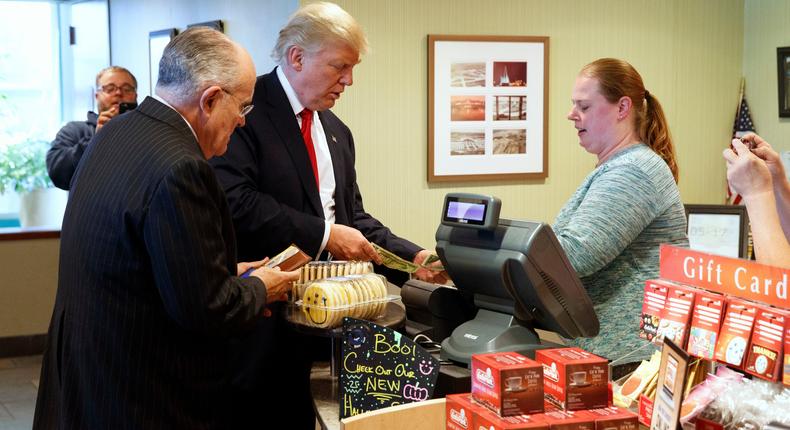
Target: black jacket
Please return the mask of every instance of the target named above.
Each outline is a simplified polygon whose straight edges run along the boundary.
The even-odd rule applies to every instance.
[[[34,425],[35,429],[229,429],[229,337],[251,326],[262,314],[266,298],[265,286],[256,278],[236,278],[235,239],[225,196],[186,122],[174,110],[149,97],[137,109],[108,123],[85,153],[75,175],[62,227],[57,296],[43,361]]]
[[[325,225],[322,206],[305,145],[293,111],[276,73],[272,72],[258,77],[253,98],[254,109],[248,114],[245,127],[237,129],[224,156],[210,160],[226,192],[238,238],[240,261],[251,261],[273,256],[294,242],[310,256],[316,256],[323,237]],[[410,242],[397,236],[364,209],[361,193],[356,181],[354,143],[352,134],[346,125],[328,110],[318,113],[329,145],[336,185],[335,198],[335,223],[355,227],[368,239],[410,261],[421,248]]]
[[[48,173],[55,186],[65,190],[69,190],[70,181],[88,144],[95,134],[98,115],[89,110],[86,121],[73,121],[68,123],[61,128],[52,142],[46,156],[46,162]]]

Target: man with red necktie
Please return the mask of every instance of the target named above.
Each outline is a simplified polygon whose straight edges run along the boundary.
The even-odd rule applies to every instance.
[[[353,70],[368,47],[366,38],[356,20],[338,6],[330,3],[314,3],[300,8],[281,31],[272,55],[278,66],[268,74],[258,77],[253,100],[255,107],[246,118],[247,125],[234,131],[228,153],[212,162],[226,192],[238,240],[239,258],[243,261],[275,255],[293,242],[314,259],[360,260],[381,263],[371,241],[410,261],[421,263],[431,252],[397,236],[364,209],[354,167],[355,153],[353,137],[348,127],[329,110],[347,87],[353,84]],[[259,323],[254,334],[242,340],[238,376],[240,414],[249,411],[248,420],[241,419],[238,427],[252,426],[260,414],[254,408],[271,407],[273,411],[296,410],[287,414],[282,423],[272,423],[273,414],[266,414],[266,425],[272,428],[312,428],[314,418],[309,390],[309,351],[303,338],[290,330],[280,316]],[[441,283],[446,282],[446,274],[421,269],[415,276],[421,279]]]

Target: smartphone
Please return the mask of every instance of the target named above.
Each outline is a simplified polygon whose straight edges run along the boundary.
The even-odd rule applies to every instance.
[[[753,149],[754,149],[754,142],[750,141],[743,141],[743,140],[739,138],[735,138],[741,141],[741,143],[745,145],[750,151]],[[731,141],[730,145],[730,149],[735,152],[735,148]]]
[[[119,114],[122,114],[128,111],[133,110],[137,107],[137,103],[135,102],[124,103],[126,102],[119,104]]]

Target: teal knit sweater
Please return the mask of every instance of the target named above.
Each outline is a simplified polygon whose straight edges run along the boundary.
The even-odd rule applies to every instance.
[[[666,243],[681,246],[688,246],[684,208],[675,182],[667,164],[645,144],[638,144],[622,150],[591,172],[560,211],[553,227],[559,241],[579,275],[593,303],[600,322],[600,334],[592,339],[582,338],[570,343],[614,361],[645,345],[646,341],[638,337],[644,282],[659,276],[659,244]],[[643,359],[648,352],[635,354],[632,361]]]

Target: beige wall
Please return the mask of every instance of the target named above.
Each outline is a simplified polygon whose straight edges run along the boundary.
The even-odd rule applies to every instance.
[[[32,240],[0,240],[0,259],[2,266],[0,273],[0,337],[20,336],[46,333],[52,313],[57,285],[57,276],[59,239],[36,239]]]
[[[746,79],[746,95],[757,132],[779,150],[790,150],[790,118],[778,118],[778,76],[776,47],[790,47],[790,2],[783,0],[746,0],[744,11],[744,39],[743,72]]]
[[[335,110],[353,129],[357,143],[357,169],[367,208],[397,232],[427,247],[432,245],[442,199],[447,191],[488,193],[502,198],[504,217],[552,221],[559,209],[594,165],[594,158],[579,148],[572,125],[565,119],[573,81],[579,68],[597,57],[612,56],[627,59],[641,71],[648,88],[664,105],[677,144],[681,170],[681,191],[685,202],[720,203],[724,186],[724,165],[720,154],[730,135],[742,65],[744,9],[743,0],[667,0],[663,1],[605,0],[590,2],[563,0],[519,0],[495,1],[443,0],[338,0],[366,28],[373,50],[356,70],[355,81]],[[535,35],[550,36],[549,175],[546,181],[428,185],[426,181],[427,148],[427,34],[476,34]],[[58,240],[0,241],[0,337],[44,333],[49,322],[56,288]],[[229,33],[258,51],[261,58],[269,51],[274,28],[256,13],[256,23],[245,15],[229,15],[227,1],[208,12],[206,4],[189,12],[150,14],[153,3],[144,1],[139,10],[129,0],[111,2],[113,59],[134,69],[147,70],[147,31],[211,19],[226,19]],[[767,96],[760,96],[758,79],[749,78],[749,94],[759,128],[771,121],[762,119],[762,97],[771,120],[781,126],[776,118],[775,71],[775,47],[790,45],[790,40],[779,41],[779,31],[787,35],[788,7],[783,1],[746,0],[748,61],[755,51],[765,51]],[[776,29],[769,43],[757,37],[770,26]],[[255,44],[253,35],[263,31],[265,43]],[[124,36],[141,42],[124,46]],[[281,20],[284,4],[275,2]]]
[[[189,24],[222,19],[226,35],[244,46],[249,52],[254,61],[258,74],[267,73],[275,66],[269,56],[280,28],[286,23],[288,17],[298,8],[298,0],[172,0],[166,1],[144,0],[113,0],[109,2],[111,42],[111,63],[128,67],[138,79],[138,95],[140,103],[149,93],[150,78],[149,73],[149,32],[169,28],[176,28],[183,32]]]
[[[640,71],[649,91],[663,103],[676,142],[681,172],[680,188],[685,202],[718,203],[723,199],[725,168],[720,153],[729,140],[741,74],[744,6],[742,0],[675,0],[659,1],[605,0],[590,2],[566,0],[504,0],[500,1],[454,0],[342,0],[337,2],[358,19],[368,35],[373,50],[355,70],[355,84],[344,94],[334,111],[353,129],[357,146],[357,172],[367,209],[398,233],[426,247],[433,245],[442,200],[446,192],[457,191],[493,194],[503,199],[503,217],[551,221],[576,187],[594,167],[595,159],[579,147],[572,124],[564,118],[570,105],[570,94],[577,71],[585,64],[604,55],[626,59]],[[537,35],[550,37],[549,120],[549,177],[544,181],[457,183],[436,185],[427,183],[427,34]]]

